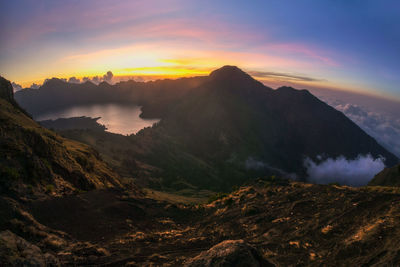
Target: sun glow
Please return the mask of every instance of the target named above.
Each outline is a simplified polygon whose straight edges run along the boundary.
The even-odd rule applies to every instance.
[[[184,77],[189,76],[193,76],[208,75],[213,68],[188,68],[177,66],[156,66],[154,67],[145,67],[127,68],[120,71],[116,74],[125,75],[130,75],[145,76],[150,75],[169,76]]]

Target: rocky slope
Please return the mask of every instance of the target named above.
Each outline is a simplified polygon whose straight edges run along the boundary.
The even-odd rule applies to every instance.
[[[86,145],[63,138],[57,134],[42,127],[31,119],[12,99],[12,88],[10,83],[3,78],[0,78],[0,90],[1,94],[0,103],[0,173],[1,194],[6,194],[12,196],[22,196],[26,197],[32,195],[61,194],[78,190],[86,190],[109,187],[120,186],[120,182],[117,175],[102,161],[98,153]]]
[[[35,219],[34,228],[38,240],[33,244],[21,245],[23,249],[12,249],[17,238],[6,232],[0,233],[0,238],[7,239],[6,246],[17,254],[33,245],[41,249],[32,248],[39,260],[47,257],[50,261],[55,259],[62,265],[141,266],[242,266],[395,266],[400,263],[400,205],[400,192],[394,189],[369,187],[358,189],[345,187],[296,183],[270,178],[241,188],[229,194],[219,195],[217,199],[207,204],[186,204],[141,198],[126,192],[114,190],[97,190],[76,195],[34,201],[24,204],[24,209]]]
[[[20,108],[13,98],[13,93],[11,83],[0,76],[0,262],[2,266],[60,266],[59,258],[56,254],[57,250],[68,248],[79,251],[90,250],[96,251],[92,244],[78,242],[65,233],[51,228],[38,222],[27,209],[27,203],[56,197],[69,196],[89,190],[108,188],[121,188],[121,181],[119,176],[115,173],[103,162],[98,153],[88,146],[81,143],[63,138],[57,134],[42,127],[31,119],[24,110]],[[130,192],[140,195],[139,191],[132,184]],[[79,221],[80,217],[75,217],[73,221]]]
[[[369,183],[369,185],[373,185],[392,186],[400,186],[400,164],[398,164],[390,168],[386,168],[376,175],[375,176]]]

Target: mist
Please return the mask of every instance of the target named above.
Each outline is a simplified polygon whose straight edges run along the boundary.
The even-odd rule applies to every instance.
[[[379,172],[385,167],[384,160],[382,157],[374,159],[370,154],[366,155],[359,155],[355,160],[349,160],[342,156],[335,159],[329,158],[319,163],[314,162],[313,160],[309,158],[305,159],[304,164],[307,169],[308,181],[319,184],[338,183],[342,185],[357,186],[361,186],[365,185]]]

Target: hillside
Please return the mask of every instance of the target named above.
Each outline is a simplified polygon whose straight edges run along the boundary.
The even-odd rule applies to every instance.
[[[0,78],[0,123],[0,173],[1,194],[26,197],[32,195],[62,194],[75,191],[120,186],[120,182],[117,175],[102,161],[98,153],[88,146],[78,142],[66,139],[53,132],[42,127],[31,119],[15,102],[12,98],[13,94],[11,84],[5,78]]]
[[[76,195],[33,201],[25,205],[27,210],[39,223],[64,234],[64,239],[56,239],[53,234],[52,239],[37,243],[41,251],[53,255],[62,265],[151,266],[204,266],[204,262],[230,262],[234,266],[271,266],[395,266],[400,262],[399,237],[400,196],[399,191],[394,189],[369,187],[358,189],[334,186],[297,183],[274,179],[258,180],[257,182],[227,194],[220,194],[207,204],[187,204],[140,198],[115,190],[98,190]],[[8,232],[0,232],[0,240],[8,240],[13,239]],[[34,254],[38,259],[41,254],[38,252]],[[20,255],[28,250],[21,250]],[[0,257],[2,245],[0,241]]]
[[[400,164],[398,164],[394,166],[389,168],[386,168],[379,173],[375,175],[375,176],[369,183],[369,185],[376,186],[374,185],[389,186],[400,186]]]

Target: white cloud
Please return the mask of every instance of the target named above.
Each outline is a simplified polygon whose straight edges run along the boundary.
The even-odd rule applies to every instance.
[[[309,158],[305,159],[304,165],[307,169],[308,181],[313,183],[324,184],[338,182],[336,183],[353,186],[362,186],[367,184],[373,177],[385,167],[383,158],[378,158],[374,159],[370,154],[364,156],[360,155],[355,160],[349,160],[342,156],[335,159],[329,158],[319,163],[315,162]]]
[[[113,74],[111,71],[109,71],[101,77],[97,76],[93,76],[92,78],[88,77],[83,77],[82,79],[82,83],[89,81],[95,84],[98,84],[104,81],[108,82],[108,83],[112,84],[114,75]],[[70,77],[73,78],[75,77]]]
[[[70,77],[68,80],[69,83],[78,83],[76,84],[80,83],[80,79],[78,79],[75,77]]]
[[[92,82],[96,84],[100,83],[101,80],[100,79],[98,76],[94,76],[92,79]]]
[[[110,83],[112,82],[113,74],[111,71],[108,71],[107,73],[103,75],[103,81],[107,81],[106,82]]]
[[[283,170],[272,166],[267,163],[257,160],[256,159],[252,157],[248,157],[245,162],[245,168],[248,170],[255,170],[259,171],[262,170],[269,170],[279,174],[287,178],[294,179],[292,180],[297,180],[298,176],[294,173],[288,173],[284,171]]]
[[[15,92],[20,90],[23,89],[22,86],[14,82],[11,83],[14,91]]]
[[[362,107],[357,105],[347,104],[338,104],[334,107],[338,110],[341,111],[354,122],[362,128],[366,132],[373,137],[388,150],[391,151],[399,157],[400,157],[400,118],[396,118],[387,116],[380,113],[374,112],[369,111]]]

